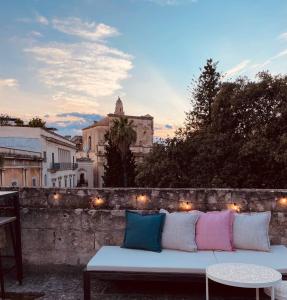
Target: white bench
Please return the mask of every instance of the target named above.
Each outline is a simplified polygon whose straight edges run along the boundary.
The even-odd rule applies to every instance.
[[[118,279],[123,280],[167,280],[171,278],[173,281],[178,280],[189,279],[196,276],[204,276],[207,267],[213,264],[226,262],[251,263],[271,267],[282,273],[283,275],[287,275],[287,248],[284,246],[272,246],[270,252],[262,252],[246,250],[238,250],[231,252],[209,251],[187,252],[163,249],[161,253],[139,250],[121,248],[118,246],[103,246],[89,262],[84,272],[84,300],[90,300],[90,284],[91,276],[101,279],[105,279],[114,280]]]

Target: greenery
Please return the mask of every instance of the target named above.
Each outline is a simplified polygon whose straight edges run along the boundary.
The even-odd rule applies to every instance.
[[[186,120],[184,127],[178,130],[174,138],[166,140],[162,143],[155,144],[152,151],[138,168],[137,184],[141,186],[158,187],[209,187],[260,188],[287,188],[285,172],[287,166],[287,76],[280,75],[274,76],[265,71],[258,74],[256,80],[250,80],[246,78],[239,78],[232,82],[224,82],[216,69],[218,65],[209,59],[198,80],[193,82],[191,93],[192,110],[187,113]]]
[[[32,118],[28,123],[28,126],[31,127],[37,127],[46,128],[46,122],[42,120],[42,119],[38,117],[36,117]]]
[[[10,116],[3,114],[1,114],[0,117],[0,126],[5,126],[9,124],[9,122]]]
[[[126,117],[120,117],[119,119],[115,119],[112,126],[105,136],[106,143],[105,150],[105,157],[106,161],[104,167],[104,174],[103,179],[105,187],[131,187],[135,186],[135,161],[134,156],[130,149],[131,144],[135,142],[137,137],[136,132],[133,128],[133,122],[128,120]]]

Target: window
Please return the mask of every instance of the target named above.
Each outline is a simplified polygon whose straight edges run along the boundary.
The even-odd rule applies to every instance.
[[[34,176],[32,179],[32,187],[36,187],[37,183],[36,185],[36,178]]]
[[[72,176],[70,174],[69,179],[70,189],[72,186]]]
[[[58,162],[61,163],[71,163],[71,155],[70,151],[59,148],[58,151]]]
[[[44,178],[44,185],[47,186],[47,175],[45,173]]]
[[[45,150],[43,153],[43,161],[46,162],[47,160],[47,154]]]
[[[59,177],[58,180],[58,185],[60,189],[61,187],[61,177]]]
[[[64,179],[65,189],[67,186],[67,176],[65,176]]]
[[[55,187],[56,187],[56,179],[52,179],[52,186]]]
[[[88,139],[88,149],[90,152],[91,148],[91,136],[89,136]]]
[[[54,157],[54,153],[52,153],[52,165],[54,165],[55,161]]]
[[[13,180],[11,183],[12,188],[13,187],[17,187],[18,185],[18,181],[17,180]]]

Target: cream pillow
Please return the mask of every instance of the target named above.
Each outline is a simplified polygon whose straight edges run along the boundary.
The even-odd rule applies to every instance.
[[[178,212],[170,213],[161,208],[160,213],[165,213],[166,215],[162,236],[162,248],[169,249],[179,250],[193,252],[197,250],[197,246],[195,240],[195,233],[196,223],[199,217],[199,213],[193,212],[192,213]]]
[[[271,217],[271,212],[261,212],[263,213],[239,214],[235,214],[233,226],[233,240],[234,248],[239,249],[253,250],[262,251],[270,251],[269,229],[269,225]]]

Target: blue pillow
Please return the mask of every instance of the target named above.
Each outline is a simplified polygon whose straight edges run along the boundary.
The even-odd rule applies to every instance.
[[[163,227],[165,219],[165,214],[160,213],[154,214],[147,214],[145,215],[130,211],[126,211],[126,225],[124,241],[122,246],[123,248],[140,249],[152,251],[157,252],[161,252],[161,240]]]

